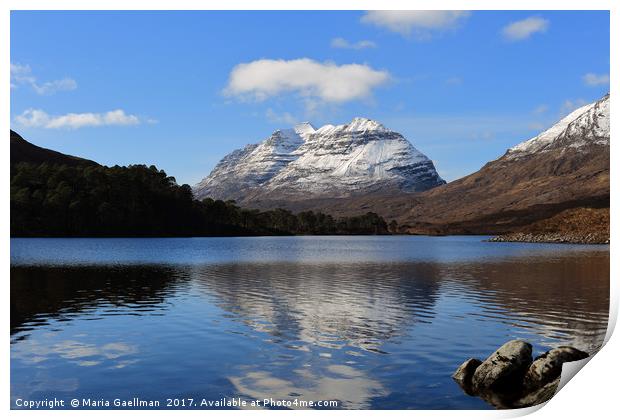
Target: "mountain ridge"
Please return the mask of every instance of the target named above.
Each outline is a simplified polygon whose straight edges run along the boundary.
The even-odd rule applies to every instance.
[[[303,199],[309,197],[347,197],[386,187],[404,191],[421,191],[446,183],[437,173],[432,161],[417,149],[400,134],[388,129],[377,121],[358,117],[347,124],[335,125],[328,124],[316,129],[308,123],[297,124],[293,129],[279,129],[263,141],[234,151],[223,158],[209,175],[192,188],[198,198],[211,197],[221,199],[234,199],[246,204],[254,204],[257,199]]]
[[[53,150],[40,147],[33,144],[27,141],[20,135],[14,131],[10,129],[10,163],[15,163],[24,162],[38,164],[45,163],[64,164],[69,166],[86,165],[100,165],[91,160],[61,153]]]
[[[445,185],[413,196],[390,199],[382,207],[391,209],[378,213],[387,218],[394,218],[404,225],[409,233],[492,234],[510,232],[568,209],[580,207],[593,208],[609,208],[610,185],[609,180],[610,154],[609,117],[609,93],[599,100],[580,108],[537,136],[511,148],[499,158],[484,165],[479,171]],[[356,206],[367,208],[378,208],[367,202]],[[545,134],[553,133],[549,139]]]

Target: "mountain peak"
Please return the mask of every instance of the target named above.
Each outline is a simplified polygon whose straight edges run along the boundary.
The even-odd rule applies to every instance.
[[[355,117],[347,124],[337,125],[327,124],[315,131],[323,135],[333,135],[341,133],[352,133],[375,132],[382,132],[380,133],[390,132],[390,130],[386,128],[380,123],[378,121],[362,117]]]
[[[534,137],[509,149],[506,157],[513,159],[518,159],[524,156],[559,148],[573,148],[578,149],[591,144],[609,144],[609,121],[610,116],[609,105],[609,94],[605,94],[600,100],[583,106],[571,112],[551,127]]]
[[[317,130],[308,122],[303,122],[298,124],[297,124],[292,128],[286,128],[276,129],[271,136],[267,141],[276,142],[296,143],[300,144],[304,141],[312,134]]]
[[[347,126],[347,131],[355,132],[360,131],[388,131],[382,124],[375,120],[370,119],[362,117],[355,117]]]
[[[445,183],[437,173],[432,161],[418,150],[401,135],[385,128],[380,122],[359,117],[346,124],[338,125],[326,125],[316,130],[310,123],[300,123],[289,129],[276,131],[271,137],[246,152],[233,152],[223,159],[209,175],[193,188],[197,198],[206,197],[252,201],[252,197],[259,196],[263,199],[268,195],[282,198],[335,197],[346,196],[388,188],[408,192],[425,190]]]
[[[307,122],[302,122],[300,123],[295,125],[293,128],[294,131],[301,136],[308,135],[314,133],[316,130],[314,126],[311,123]]]

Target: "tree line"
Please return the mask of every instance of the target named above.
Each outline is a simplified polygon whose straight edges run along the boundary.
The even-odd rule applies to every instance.
[[[199,201],[194,199],[189,184],[178,185],[175,179],[154,166],[138,165],[108,167],[97,165],[73,165],[45,163],[40,164],[21,162],[11,164],[11,236],[214,236],[330,234],[388,234],[388,225],[379,215],[370,212],[359,216],[336,218],[320,212],[307,211],[296,214],[284,209],[262,211],[240,207],[233,201],[214,200],[209,198]],[[392,221],[390,230],[396,229]]]

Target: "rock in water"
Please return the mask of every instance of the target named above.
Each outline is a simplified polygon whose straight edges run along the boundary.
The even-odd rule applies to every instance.
[[[529,389],[539,388],[556,379],[561,375],[562,363],[576,361],[589,357],[589,354],[569,346],[561,346],[547,352],[536,358],[527,371],[524,378],[524,385]]]
[[[512,408],[522,408],[529,407],[544,403],[552,398],[555,394],[559,385],[560,380],[559,376],[557,379],[544,385],[544,386],[529,393],[520,398],[514,402],[508,407]]]
[[[532,347],[529,343],[519,340],[511,340],[503,345],[477,368],[472,379],[472,386],[474,390],[479,392],[484,390],[491,389],[516,388],[521,386],[522,376],[532,362]]]
[[[554,396],[559,385],[562,363],[584,359],[590,355],[584,352],[569,346],[560,346],[541,355],[532,363],[532,345],[520,340],[512,340],[503,345],[483,362],[476,359],[469,359],[456,369],[452,377],[468,395],[478,396],[497,408],[520,408],[532,406],[544,403]]]
[[[480,360],[471,358],[464,362],[454,373],[451,377],[469,394],[471,394],[472,380],[475,371],[482,363]]]

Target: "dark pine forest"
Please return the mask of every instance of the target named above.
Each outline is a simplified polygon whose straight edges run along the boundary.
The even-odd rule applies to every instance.
[[[232,201],[213,200],[209,198],[199,201],[194,199],[189,185],[179,185],[174,178],[154,166],[138,165],[106,167],[90,161],[62,154],[30,144],[11,131],[11,236],[202,236],[366,234],[388,234],[388,227],[385,221],[375,213],[337,219],[330,215],[309,211],[296,214],[284,209],[264,211],[242,208]]]

